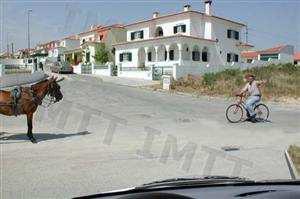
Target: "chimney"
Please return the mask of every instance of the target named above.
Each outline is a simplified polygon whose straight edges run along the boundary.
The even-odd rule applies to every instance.
[[[184,8],[184,12],[191,11],[191,5],[188,4],[183,7]]]
[[[153,18],[155,18],[159,17],[159,12],[154,12],[153,14]]]
[[[91,25],[90,28],[90,30],[92,30],[96,28],[96,25]]]
[[[212,0],[205,0],[205,14],[208,15],[212,15],[212,10],[211,6],[212,4]]]

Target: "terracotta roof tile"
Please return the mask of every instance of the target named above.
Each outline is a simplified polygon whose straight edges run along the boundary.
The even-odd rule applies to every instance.
[[[243,51],[242,53],[241,51],[241,56],[244,58],[257,58],[259,53],[256,51]]]
[[[294,60],[300,61],[300,52],[296,52],[294,55]]]
[[[267,54],[280,53],[281,50],[285,47],[287,46],[285,45],[281,45],[271,48],[260,51],[257,52],[260,54]]]

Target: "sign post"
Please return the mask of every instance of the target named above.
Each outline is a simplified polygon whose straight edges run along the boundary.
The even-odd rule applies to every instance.
[[[169,75],[163,75],[162,77],[163,89],[166,90],[170,90],[171,89],[172,77]]]

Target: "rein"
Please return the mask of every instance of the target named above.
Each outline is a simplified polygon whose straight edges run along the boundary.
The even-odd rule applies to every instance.
[[[47,91],[44,98],[42,99],[34,93],[33,89],[31,87],[31,93],[32,91],[34,102],[36,97],[38,100],[38,102],[35,102],[37,106],[39,105],[44,108],[47,108],[56,103],[58,101],[56,101],[54,96],[49,96],[50,88],[49,89],[50,85],[50,84],[47,85],[47,89],[46,89]],[[47,102],[45,104],[45,106],[43,102]],[[45,98],[48,97],[48,99]]]

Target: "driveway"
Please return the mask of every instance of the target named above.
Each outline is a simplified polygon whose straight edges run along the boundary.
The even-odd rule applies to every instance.
[[[104,81],[97,77],[88,76],[70,75],[61,83],[64,96],[64,100],[52,106],[48,109],[40,107],[35,117],[34,132],[39,144],[31,144],[26,138],[26,121],[24,116],[18,117],[10,117],[0,116],[1,124],[1,198],[63,198],[134,186],[154,180],[183,176],[216,175],[237,175],[259,180],[264,179],[286,179],[291,178],[284,157],[284,151],[291,144],[300,143],[300,111],[299,106],[283,106],[276,104],[268,104],[271,111],[270,122],[254,124],[250,123],[230,124],[225,120],[224,111],[230,101],[220,99],[196,98],[189,96],[150,91],[130,86],[119,85]],[[238,150],[223,151],[224,147],[232,147]]]

